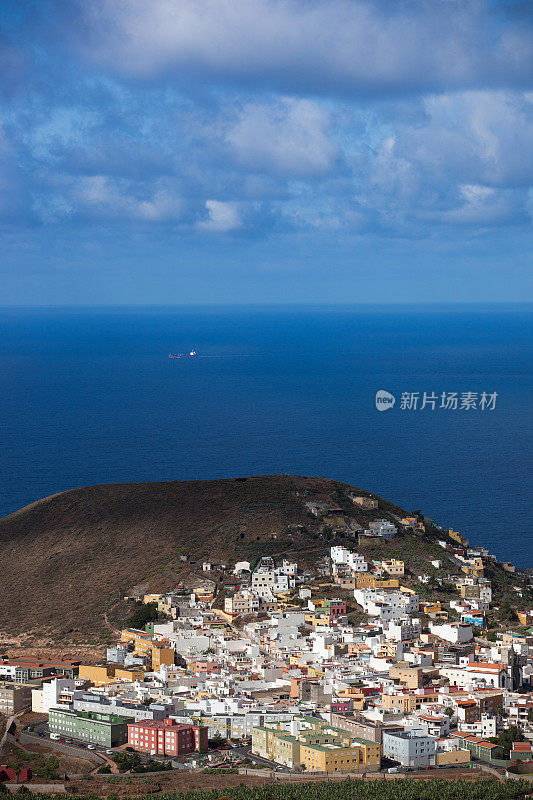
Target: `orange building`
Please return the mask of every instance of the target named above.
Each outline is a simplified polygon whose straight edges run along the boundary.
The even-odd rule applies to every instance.
[[[397,578],[379,579],[373,575],[368,573],[364,573],[355,576],[356,588],[360,589],[371,588],[388,589],[399,588],[399,582]]]
[[[133,643],[135,654],[149,658],[151,663],[151,669],[154,671],[159,671],[161,665],[174,666],[174,650],[170,645],[168,640],[155,641],[149,633],[134,629],[124,629],[121,634],[121,641],[124,643]]]
[[[121,667],[113,665],[80,665],[79,678],[88,680],[93,684],[97,686],[108,684],[115,680],[128,681],[142,681],[144,678],[144,669],[137,667]]]
[[[112,666],[102,665],[80,665],[79,670],[79,678],[82,680],[87,680],[96,686],[106,684],[112,681],[114,676],[114,669]]]
[[[161,665],[172,666],[174,665],[174,658],[175,654],[173,648],[167,645],[162,644],[160,645],[153,643],[151,650],[151,663],[152,671],[159,671]]]

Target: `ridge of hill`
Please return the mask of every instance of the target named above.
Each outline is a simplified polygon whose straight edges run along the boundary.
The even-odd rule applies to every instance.
[[[132,610],[122,599],[133,592],[163,591],[179,582],[186,586],[197,585],[208,576],[202,574],[202,560],[230,563],[244,559],[252,561],[260,554],[302,553],[319,546],[324,524],[310,514],[304,503],[314,501],[343,508],[343,512],[362,525],[376,517],[394,518],[407,512],[380,498],[378,511],[362,511],[349,500],[348,490],[376,498],[377,496],[340,482],[323,478],[291,476],[259,476],[255,477],[201,481],[111,484],[78,488],[44,498],[0,520],[0,551],[2,555],[2,579],[0,583],[0,632],[5,638],[26,634],[37,636],[49,635],[58,640],[94,637],[94,642],[104,641]]]

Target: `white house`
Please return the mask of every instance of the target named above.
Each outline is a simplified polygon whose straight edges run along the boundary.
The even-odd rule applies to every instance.
[[[375,589],[354,589],[354,596],[355,599],[368,615],[378,617],[380,621],[385,622],[418,612],[419,608],[419,599],[418,595],[394,591],[390,592],[374,590]]]
[[[430,632],[439,637],[454,644],[469,642],[473,637],[472,626],[465,623],[453,623],[437,624],[430,621],[429,626]]]
[[[385,631],[386,638],[398,641],[415,640],[421,635],[422,628],[420,619],[407,616],[396,619],[391,619]]]
[[[477,684],[499,688],[512,689],[512,684],[511,677],[509,676],[507,666],[501,663],[471,662],[466,667],[466,671],[471,681]]]
[[[391,523],[387,520],[383,519],[378,519],[380,520],[375,520],[369,523],[368,530],[386,539],[391,539],[395,537],[397,533],[397,528]]]
[[[233,572],[236,575],[242,572],[250,572],[251,568],[250,562],[246,561],[241,561],[236,563]]]
[[[330,556],[333,563],[333,574],[337,574],[337,567],[340,565],[346,565],[352,573],[363,573],[368,571],[368,565],[363,556],[342,546],[335,546],[330,549]]]

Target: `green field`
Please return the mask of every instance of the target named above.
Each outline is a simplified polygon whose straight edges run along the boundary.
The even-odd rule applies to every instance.
[[[158,795],[163,800],[219,800],[224,797],[230,800],[512,800],[521,800],[531,795],[533,788],[529,782],[522,780],[508,780],[504,784],[495,780],[459,781],[450,781],[434,779],[427,782],[401,779],[403,780],[365,782],[356,780],[332,781],[289,785],[285,783],[269,784],[258,787],[242,787],[225,790],[193,791],[178,795]]]
[[[277,783],[256,787],[242,786],[230,789],[196,790],[183,793],[157,793],[158,800],[521,800],[533,796],[533,786],[526,780],[508,780],[503,783],[492,779],[481,779],[474,781],[450,781],[434,779],[427,782],[406,779],[386,781],[362,781],[349,779],[342,781],[330,781],[296,784]],[[50,800],[51,795],[36,795],[32,797],[38,800]],[[84,800],[98,800],[98,795],[84,796]],[[139,796],[138,800],[149,800],[152,795]]]

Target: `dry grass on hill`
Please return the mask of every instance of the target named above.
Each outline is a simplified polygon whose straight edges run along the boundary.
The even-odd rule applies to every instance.
[[[97,646],[111,637],[132,608],[121,599],[133,589],[163,591],[181,581],[190,586],[213,575],[201,573],[203,559],[232,564],[236,560],[254,560],[259,554],[297,552],[319,545],[320,522],[309,515],[304,502],[315,500],[343,506],[356,520],[367,521],[370,515],[355,508],[345,495],[349,486],[329,479],[288,476],[262,476],[250,478],[209,481],[115,484],[80,488],[46,498],[0,520],[0,551],[2,555],[2,580],[0,584],[0,641],[21,634],[49,638],[49,646],[61,646],[63,642],[84,640]],[[383,501],[378,514],[400,510]],[[188,557],[186,565],[179,556]]]

